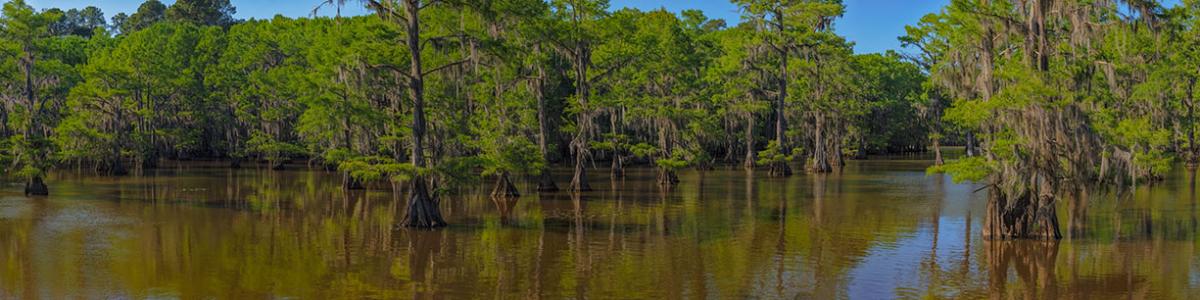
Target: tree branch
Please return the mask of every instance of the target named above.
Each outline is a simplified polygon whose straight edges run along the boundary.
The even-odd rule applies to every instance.
[[[383,13],[391,17],[396,18],[402,21],[406,24],[408,23],[408,19],[402,14],[396,11],[395,8],[389,5],[385,5],[378,0],[361,0],[366,2],[368,6],[377,11]],[[336,0],[339,1],[344,1],[342,0]]]
[[[444,35],[426,38],[425,40],[421,42],[420,47],[422,51],[428,43],[436,41],[444,40],[448,40],[452,38],[458,38],[460,43],[464,41],[467,36],[461,33],[455,33],[457,34]]]
[[[389,64],[379,64],[377,65],[370,65],[369,67],[373,69],[386,69],[394,71],[394,73],[398,74],[410,80],[413,79],[410,74],[407,74],[408,70],[406,70],[398,66],[393,65]]]
[[[445,69],[454,66],[460,65],[462,64],[470,61],[470,58],[464,58],[464,59],[434,68],[422,73],[421,75],[423,76]]]

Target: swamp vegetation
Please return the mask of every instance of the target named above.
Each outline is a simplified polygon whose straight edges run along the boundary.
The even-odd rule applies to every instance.
[[[21,0],[5,2],[0,27],[0,160],[5,176],[23,181],[25,195],[48,195],[47,174],[60,169],[115,176],[152,171],[165,161],[220,160],[235,168],[251,163],[275,169],[314,168],[340,173],[343,189],[388,189],[408,194],[401,226],[424,228],[445,226],[440,200],[480,181],[493,184],[490,195],[505,204],[522,195],[516,183],[531,179],[539,184],[524,192],[566,190],[580,194],[594,190],[589,172],[607,162],[612,179],[625,176],[627,166],[655,168],[657,185],[668,191],[681,182],[680,171],[736,164],[772,177],[839,172],[849,161],[873,155],[933,151],[932,173],[949,173],[955,180],[984,183],[989,198],[982,235],[997,239],[1061,239],[1055,203],[1082,197],[1097,187],[1149,185],[1163,180],[1177,160],[1191,167],[1197,163],[1194,104],[1200,69],[1200,2],[1189,0],[1168,7],[1156,1],[956,0],[905,29],[906,53],[854,54],[852,44],[832,30],[846,7],[838,0],[734,0],[742,15],[735,25],[697,11],[612,9],[605,0],[418,0],[314,1],[315,11],[339,11],[350,4],[367,6],[369,15],[238,20],[228,0],[181,0],[171,5],[148,0],[131,15],[119,14],[108,19],[95,7],[80,9],[35,8]],[[965,145],[965,156],[946,161],[942,144]],[[548,175],[556,165],[571,166],[570,182]]]
[[[603,0],[314,0],[311,17],[239,20],[229,0],[147,0],[133,13],[107,17],[97,8],[34,8],[23,0],[8,0],[0,17],[0,206],[0,298],[716,298],[1087,298],[1099,295],[1133,298],[1184,298],[1200,293],[1200,228],[1195,167],[1200,161],[1194,106],[1200,77],[1200,0],[955,0],[904,29],[903,51],[861,55],[834,29],[848,8],[840,0],[734,0],[740,20],[711,19],[699,11],[616,9]],[[366,6],[366,15],[340,16],[347,6]]]

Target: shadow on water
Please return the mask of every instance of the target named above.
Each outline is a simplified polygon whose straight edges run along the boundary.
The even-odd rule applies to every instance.
[[[773,178],[739,169],[679,173],[681,183],[665,192],[657,183],[654,170],[629,168],[624,177],[614,179],[599,171],[593,181],[596,191],[582,195],[532,192],[537,183],[518,182],[521,198],[489,198],[489,186],[466,187],[443,199],[442,210],[451,227],[434,231],[396,229],[404,197],[381,184],[368,191],[343,191],[340,178],[324,171],[214,168],[183,165],[118,179],[59,173],[50,181],[56,194],[48,198],[24,198],[16,185],[0,190],[0,298],[574,298],[828,298],[1187,298],[1200,292],[1195,175],[1180,171],[1165,182],[1121,193],[1094,190],[1060,202],[1059,218],[1067,223],[1067,236],[1060,242],[984,241],[979,238],[985,198],[974,184],[956,184],[942,176],[926,176],[924,160],[851,161],[841,173]]]

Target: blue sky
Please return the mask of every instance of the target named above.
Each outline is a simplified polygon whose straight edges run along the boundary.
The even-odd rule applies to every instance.
[[[860,53],[872,53],[901,48],[897,38],[904,33],[904,25],[915,24],[923,15],[937,11],[949,2],[948,0],[843,0],[846,7],[845,15],[837,21],[835,28],[837,32],[855,43],[855,52]],[[720,18],[735,24],[739,18],[738,8],[728,0],[611,0],[611,7],[634,7],[646,10],[662,7],[675,12],[686,9],[701,9],[711,18]]]
[[[257,18],[270,18],[278,14],[293,17],[309,16],[313,10],[323,0],[230,0],[237,11],[235,17],[240,19]],[[29,4],[38,9],[56,7],[64,9],[94,6],[101,8],[107,18],[120,12],[131,14],[146,0],[26,0]],[[354,0],[349,0],[347,9],[342,14],[361,14],[367,12]],[[323,15],[332,15],[336,11],[331,7],[321,9],[319,13]],[[175,0],[159,0],[169,5],[175,2]]]
[[[855,43],[855,52],[860,53],[871,53],[901,49],[897,37],[903,34],[905,25],[914,24],[925,14],[937,11],[950,0],[843,0],[846,7],[846,14],[835,24],[837,32]],[[645,10],[663,8],[676,12],[686,9],[701,9],[711,18],[725,19],[731,23],[736,23],[739,17],[737,7],[726,0],[611,0],[611,8],[633,7]],[[237,9],[236,18],[270,18],[277,14],[293,17],[308,16],[321,0],[230,0]],[[94,5],[100,8],[110,17],[119,12],[131,13],[145,0],[27,0],[30,4],[37,8],[57,7],[66,9]],[[342,14],[360,14],[366,11],[355,5]],[[319,12],[323,15],[331,15],[335,11],[331,8],[324,8]],[[1168,5],[1177,4],[1179,0],[1165,0]],[[161,0],[169,5],[175,0]]]

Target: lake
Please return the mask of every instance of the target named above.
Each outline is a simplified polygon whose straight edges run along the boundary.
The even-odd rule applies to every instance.
[[[317,170],[226,169],[217,164],[186,163],[127,177],[102,177],[62,171],[49,178],[50,198],[25,198],[18,183],[7,183],[0,191],[0,298],[306,298],[676,299],[785,298],[789,299],[970,298],[1180,299],[1200,296],[1200,266],[1195,175],[1179,167],[1162,183],[1130,189],[1091,192],[1085,201],[1058,201],[1063,241],[982,241],[980,232],[987,193],[976,184],[956,184],[943,175],[926,175],[927,160],[896,158],[850,162],[841,173],[773,178],[736,169],[680,173],[681,184],[666,192],[657,187],[652,169],[629,169],[625,179],[611,180],[605,170],[591,172],[594,191],[575,198],[565,193],[537,194],[523,181],[520,200],[495,202],[487,198],[488,183],[443,197],[441,207],[450,227],[431,231],[397,229],[404,199],[383,186],[367,192],[341,190],[341,175]],[[570,180],[567,170],[560,170],[560,187]]]

